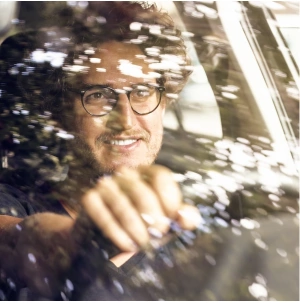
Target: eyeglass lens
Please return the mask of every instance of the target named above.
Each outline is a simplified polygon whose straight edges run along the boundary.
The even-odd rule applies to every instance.
[[[104,115],[111,111],[117,103],[118,97],[118,93],[112,89],[108,87],[105,88],[101,87],[91,87],[84,92],[82,99],[83,105],[88,112],[93,115]],[[135,85],[126,93],[129,98],[130,103],[133,110],[140,114],[145,114],[149,113],[155,109],[160,101],[160,93],[155,87],[146,85]]]

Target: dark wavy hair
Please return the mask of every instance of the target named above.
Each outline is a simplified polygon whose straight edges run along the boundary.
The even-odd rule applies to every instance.
[[[66,67],[75,65],[76,59],[83,56],[88,59],[87,51],[96,48],[100,44],[111,40],[137,44],[146,56],[159,63],[163,55],[172,55],[179,58],[179,69],[173,70],[166,70],[158,68],[157,72],[161,74],[160,84],[165,86],[167,95],[179,93],[184,86],[190,73],[188,68],[189,62],[183,40],[180,35],[180,31],[176,29],[174,23],[168,14],[157,9],[156,5],[143,2],[112,2],[100,1],[98,2],[90,2],[88,8],[79,12],[69,7],[59,10],[57,19],[61,20],[59,26],[41,29],[17,34],[6,39],[2,44],[0,50],[0,67],[2,89],[10,95],[18,95],[29,100],[39,107],[48,110],[59,120],[68,107],[64,108],[63,96],[67,99],[64,93],[65,84],[72,79],[75,74],[80,77],[80,73],[75,73]],[[57,66],[46,60],[33,60],[32,55],[36,50],[64,54],[63,64]]]

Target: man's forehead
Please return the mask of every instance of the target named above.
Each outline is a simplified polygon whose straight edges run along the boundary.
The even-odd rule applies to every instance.
[[[126,64],[119,64],[112,68],[108,68],[99,70],[98,68],[92,68],[85,74],[84,78],[84,82],[91,84],[105,84],[124,83],[131,84],[129,83],[146,82],[144,83],[152,82],[156,82],[156,78],[149,70],[148,72],[130,63]]]
[[[137,46],[115,42],[109,43],[99,46],[98,50],[94,53],[93,57],[89,59],[87,72],[84,78],[90,82],[98,81],[104,82],[107,84],[114,84],[116,81],[121,82],[156,82],[156,79],[161,77],[161,75],[150,68],[145,56],[143,55],[141,50]]]
[[[98,45],[94,48],[88,47],[73,59],[73,65],[65,66],[66,70],[70,71],[68,79],[71,85],[89,86],[102,84],[118,88],[138,83],[157,83],[157,79],[161,78],[161,74],[149,66],[153,61],[153,57],[151,58],[144,53],[138,45],[114,41],[110,41]],[[71,77],[76,75],[80,77]]]
[[[94,55],[103,60],[109,59],[109,62],[113,61],[114,62],[121,60],[128,60],[133,61],[137,63],[143,63],[145,57],[143,56],[143,52],[138,45],[128,43],[113,41],[109,41],[111,42],[106,42],[102,44],[99,44],[95,50],[95,51]]]

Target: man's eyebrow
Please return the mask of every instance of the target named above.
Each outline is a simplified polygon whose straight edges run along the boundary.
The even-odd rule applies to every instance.
[[[112,83],[89,83],[83,82],[81,86],[83,88],[90,88],[96,86],[102,86],[114,88],[114,84]],[[129,86],[132,87],[138,85],[151,85],[156,86],[157,84],[157,82],[143,82],[139,81],[134,83],[132,82],[128,85],[124,85],[123,87]]]
[[[150,85],[155,86],[158,84],[155,82],[135,82],[137,83],[133,83],[129,86],[134,86],[139,85],[143,86],[144,85]]]
[[[87,87],[100,86],[108,86],[108,87],[112,85],[108,83],[87,83],[83,82],[82,85],[83,87]]]

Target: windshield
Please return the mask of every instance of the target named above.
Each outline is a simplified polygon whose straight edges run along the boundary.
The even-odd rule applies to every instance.
[[[68,269],[59,273],[60,277],[49,289],[44,287],[51,280],[53,269],[50,265],[31,283],[18,282],[19,277],[4,275],[0,282],[0,298],[20,300],[40,299],[113,300],[296,300],[299,295],[298,203],[299,145],[299,41],[299,2],[218,1],[154,1],[140,5],[144,9],[154,3],[158,9],[144,14],[130,2],[126,2],[84,1],[20,1],[16,2],[0,2],[0,172],[0,216],[23,219],[39,213],[58,214],[72,219],[80,228],[76,229],[79,254],[72,259]],[[177,188],[168,193],[167,179],[158,179],[157,184],[151,183],[147,168],[155,164],[165,166],[178,186],[182,202],[198,211],[202,217],[195,228],[183,228],[179,219],[162,204],[160,212],[165,211],[164,224],[168,226],[168,233],[155,228],[157,213],[151,213],[151,204],[159,204],[147,187],[161,187],[173,205],[177,203]],[[126,219],[129,223],[137,213],[150,236],[149,242],[128,259],[114,263],[115,258],[126,251],[106,228],[110,207],[120,218],[111,230],[117,231]],[[38,266],[39,254],[28,245],[22,248],[26,260],[20,281],[30,276]],[[86,212],[84,201],[95,188],[105,202]],[[137,239],[142,225],[132,226],[124,229]],[[64,257],[63,243],[53,241],[53,245]],[[117,196],[121,189],[130,192],[131,201],[123,195]],[[7,256],[6,245],[0,244],[0,252]],[[123,181],[123,174],[126,169],[133,170]],[[143,186],[141,193],[135,190],[142,180]],[[117,180],[120,187],[113,187],[110,180]],[[0,261],[0,269],[7,273],[7,268]],[[38,242],[24,237],[23,242]],[[130,214],[125,211],[137,207]],[[86,217],[93,218],[93,225]],[[187,221],[193,222],[192,214]]]

